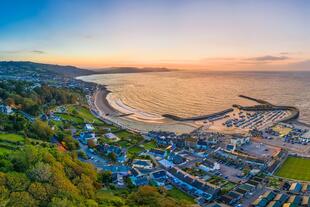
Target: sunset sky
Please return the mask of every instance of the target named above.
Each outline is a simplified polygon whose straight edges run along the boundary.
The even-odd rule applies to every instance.
[[[223,70],[237,70],[241,69],[258,70],[282,69],[287,70],[303,70],[310,69],[310,1],[304,0],[203,0],[109,0],[1,0],[0,11],[0,60],[26,60],[47,63],[73,65],[88,68],[99,68],[113,66],[166,67],[190,69]]]

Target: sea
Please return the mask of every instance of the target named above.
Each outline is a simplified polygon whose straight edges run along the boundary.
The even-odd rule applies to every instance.
[[[118,111],[129,114],[133,114],[135,118],[146,121],[163,119],[162,114],[170,114],[182,117],[189,117],[208,114],[224,110],[233,106],[233,104],[248,105],[253,105],[257,103],[239,97],[239,95],[244,95],[264,100],[277,105],[285,105],[298,107],[300,110],[300,121],[310,123],[310,72],[276,72],[272,71],[264,72],[229,72],[225,71],[221,72],[181,71],[173,71],[169,72],[134,73],[122,74],[109,74],[95,75],[80,77],[83,80],[105,85],[111,92],[107,97],[108,102]]]

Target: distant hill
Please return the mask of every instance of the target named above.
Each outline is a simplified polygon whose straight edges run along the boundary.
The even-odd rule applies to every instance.
[[[172,70],[165,68],[147,68],[125,67],[117,67],[98,69],[84,69],[73,66],[66,66],[49,64],[45,64],[25,61],[0,61],[0,74],[8,71],[12,74],[16,72],[22,73],[20,72],[31,72],[44,73],[48,72],[69,77],[73,77],[90,75],[95,74],[103,74],[124,73],[131,73],[154,72],[167,72]]]
[[[97,69],[93,70],[101,74],[105,74],[122,73],[136,73],[153,72],[167,72],[172,71],[172,69],[164,68],[146,67],[142,68],[134,67],[113,67],[109,68]]]
[[[21,61],[4,61],[0,62],[0,71],[3,72],[10,71],[15,72],[13,71],[20,72],[32,72],[43,73],[50,72],[55,74],[62,75],[70,77],[73,77],[87,75],[96,74],[96,72],[91,70],[83,69],[72,66],[65,66],[48,64],[44,64],[31,62]]]

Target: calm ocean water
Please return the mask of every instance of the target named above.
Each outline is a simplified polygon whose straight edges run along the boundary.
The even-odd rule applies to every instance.
[[[223,110],[232,106],[232,104],[251,105],[255,103],[239,98],[238,95],[241,94],[257,98],[266,100],[274,104],[289,105],[295,106],[299,108],[301,112],[300,120],[305,122],[310,123],[310,72],[167,72],[163,73],[146,73],[124,74],[94,75],[81,78],[85,80],[107,85],[108,89],[113,92],[108,96],[108,100],[112,106],[125,113],[134,113],[146,119],[160,119],[161,115],[167,113],[185,117],[196,115],[207,114]]]

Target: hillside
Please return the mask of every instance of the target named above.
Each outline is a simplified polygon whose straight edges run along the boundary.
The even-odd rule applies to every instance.
[[[105,74],[122,73],[136,73],[153,72],[167,72],[172,71],[172,69],[164,68],[159,68],[151,67],[147,68],[129,67],[113,67],[111,68],[95,69],[94,71],[98,72],[96,73]]]
[[[73,77],[87,75],[96,74],[96,72],[91,70],[83,69],[72,66],[63,66],[59,65],[45,64],[30,62],[20,61],[22,62],[10,61],[2,61],[4,62],[0,62],[0,74],[4,74],[8,73],[12,74],[21,73],[29,72],[27,73],[35,72],[40,74],[44,74],[48,73],[62,75],[68,77]]]
[[[103,74],[126,73],[130,73],[153,72],[167,72],[172,70],[165,68],[147,68],[125,67],[117,67],[97,69],[89,70],[91,69],[84,69],[73,66],[64,66],[60,65],[48,64],[37,63],[25,61],[2,61],[0,64],[0,75],[17,75],[28,74],[36,73],[40,75],[57,75],[74,78],[74,77],[90,75],[97,74]]]

